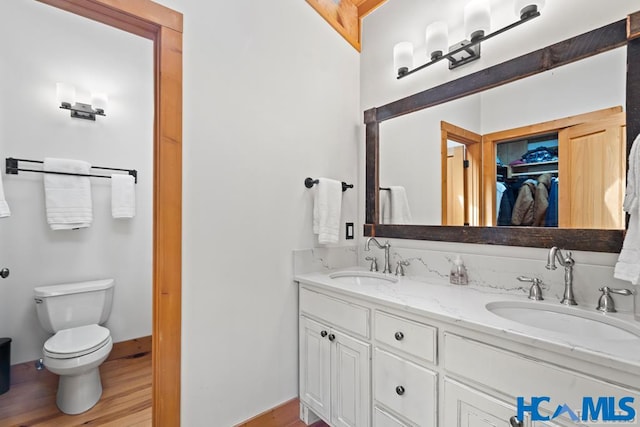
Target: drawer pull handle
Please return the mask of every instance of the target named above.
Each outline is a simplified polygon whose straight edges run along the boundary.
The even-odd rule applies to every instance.
[[[327,336],[328,332],[324,330],[320,332],[321,337],[323,337],[323,338]]]
[[[402,396],[405,392],[405,390],[403,386],[397,386],[396,389],[396,393],[400,396]]]
[[[395,334],[395,338],[397,341],[401,341],[404,337],[404,334],[401,332],[396,332]]]
[[[329,340],[333,342],[335,339],[336,338],[334,334],[329,334],[328,337]]]
[[[515,416],[512,416],[509,421],[511,426],[514,427],[523,427],[523,422],[518,420],[519,419]]]

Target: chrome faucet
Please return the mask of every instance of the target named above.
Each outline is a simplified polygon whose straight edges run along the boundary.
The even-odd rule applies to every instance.
[[[550,270],[554,270],[557,268],[555,263],[556,259],[565,269],[564,280],[565,287],[563,297],[560,302],[561,304],[568,305],[578,305],[574,298],[573,289],[573,267],[575,263],[571,256],[571,252],[567,252],[566,258],[562,253],[561,250],[554,246],[549,250],[546,268]]]
[[[375,237],[369,237],[366,242],[364,251],[370,251],[370,244],[372,240],[379,249],[384,249],[385,253],[385,257],[383,273],[391,273],[390,262],[389,257],[390,259],[389,253],[390,245],[387,240],[384,245],[380,244]]]

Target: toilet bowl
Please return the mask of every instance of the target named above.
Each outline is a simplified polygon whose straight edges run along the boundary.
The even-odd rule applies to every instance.
[[[102,388],[99,367],[107,358],[113,346],[109,329],[99,325],[106,321],[110,313],[113,293],[113,279],[87,282],[40,287],[34,290],[38,318],[44,329],[54,334],[43,344],[43,361],[46,369],[59,376],[59,381],[56,402],[59,409],[66,414],[77,414],[87,411],[98,402],[102,394]]]
[[[95,405],[99,400],[102,394],[102,388],[99,370],[99,366],[106,360],[112,348],[112,340],[108,329],[95,324],[60,331],[46,341],[43,348],[45,367],[51,372],[60,376],[56,401],[59,408],[62,412],[69,414],[78,414],[86,411]]]

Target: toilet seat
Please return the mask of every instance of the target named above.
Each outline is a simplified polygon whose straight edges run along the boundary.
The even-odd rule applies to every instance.
[[[83,356],[94,352],[107,344],[110,340],[110,332],[107,328],[94,324],[59,331],[45,342],[43,350],[45,356],[55,359],[69,359]]]

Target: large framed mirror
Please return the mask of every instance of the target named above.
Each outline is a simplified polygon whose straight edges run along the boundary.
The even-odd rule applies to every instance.
[[[366,137],[366,214],[364,232],[365,236],[538,247],[561,246],[576,250],[620,252],[624,233],[624,216],[619,213],[624,187],[625,162],[633,139],[640,131],[640,11],[622,20],[386,105],[365,111]],[[608,197],[615,193],[617,205],[608,209],[617,212],[616,221],[566,219],[564,214],[560,226],[515,226],[497,221],[496,183],[501,171],[496,169],[496,152],[512,162],[515,150],[519,155],[555,143],[555,151],[551,148],[551,157],[536,168],[522,167],[509,169],[509,179],[514,181],[521,175],[545,168],[553,179],[557,178],[566,186],[577,173],[569,174],[566,159],[571,157],[565,149],[562,165],[558,167],[557,138],[577,134],[564,130],[616,113],[619,156],[615,191],[604,185]],[[388,214],[389,188],[401,189],[412,213],[393,219]],[[458,177],[447,166],[454,156],[469,168]],[[542,93],[549,98],[523,103],[519,112],[513,114],[515,100],[539,98]],[[578,193],[575,189],[560,194]],[[558,169],[565,178],[558,178]],[[585,86],[576,85],[579,79]]]

